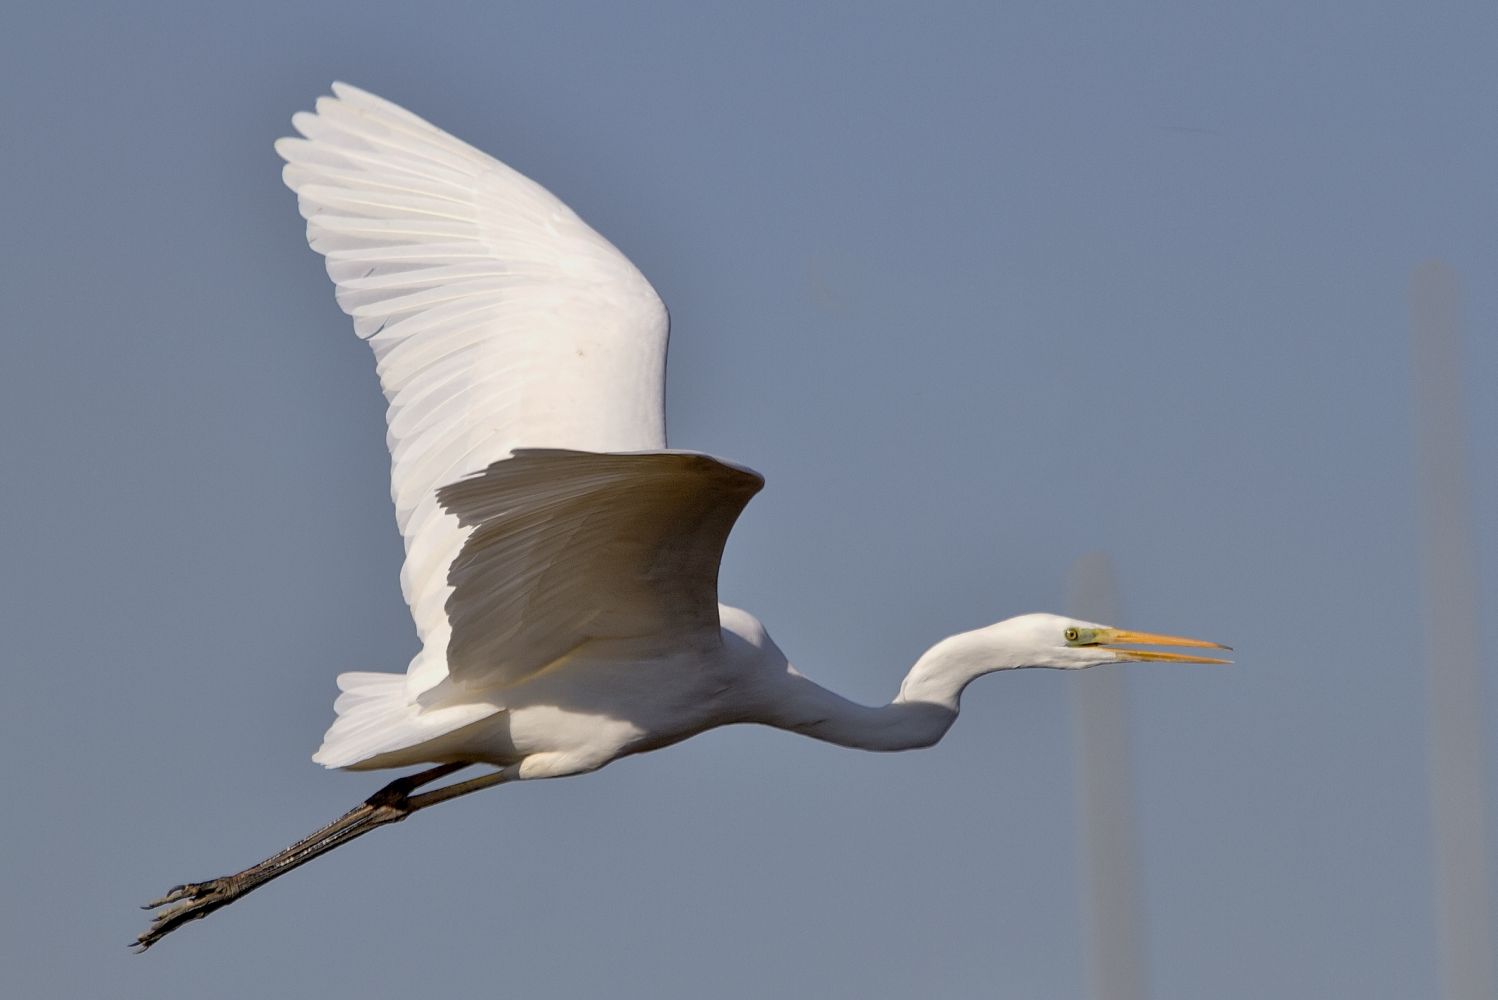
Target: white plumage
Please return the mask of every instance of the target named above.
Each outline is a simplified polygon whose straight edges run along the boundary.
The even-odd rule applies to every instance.
[[[298,113],[292,122],[304,138],[281,139],[275,147],[286,160],[283,179],[297,194],[311,247],[325,255],[339,303],[374,350],[388,407],[388,443],[392,456],[392,495],[407,554],[400,580],[423,646],[408,668],[406,694],[412,701],[447,677],[449,570],[468,533],[437,502],[437,488],[487,467],[520,446],[598,451],[639,451],[665,448],[663,392],[668,323],[665,306],[635,266],[548,191],[505,165],[385,100],[338,82],[312,113]],[[374,747],[364,729],[346,726],[332,730],[317,759],[335,767]],[[340,710],[361,703],[370,683],[360,674],[344,677]]]
[[[1116,644],[1217,645],[1197,640],[1129,632],[1052,615],[1025,615],[941,640],[911,668],[893,702],[877,708],[857,705],[809,681],[792,667],[753,615],[717,602],[717,570],[732,523],[763,481],[755,472],[705,455],[666,450],[663,403],[668,317],[658,297],[630,262],[547,191],[504,165],[386,101],[337,83],[334,95],[292,120],[303,138],[280,140],[287,184],[297,193],[312,248],[325,255],[339,303],[374,350],[387,400],[393,496],[406,551],[401,583],[423,645],[405,674],[344,673],[333,723],[314,759],[330,767],[381,768],[428,762],[439,766],[395,781],[337,821],[248,870],[168,892],[141,947],[342,843],[427,806],[506,781],[579,774],[727,723],[759,723],[851,747],[888,751],[933,745],[954,722],[965,685],[986,672],[1029,665],[1072,669],[1125,660],[1223,661],[1191,655],[1116,648]],[[494,772],[416,795],[414,790],[470,764],[492,764]]]

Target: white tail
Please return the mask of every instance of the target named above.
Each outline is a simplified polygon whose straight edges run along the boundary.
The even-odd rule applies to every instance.
[[[330,768],[389,767],[426,762],[420,744],[499,711],[493,704],[471,703],[428,709],[408,699],[405,674],[350,672],[339,675],[337,682],[341,692],[334,705],[337,716],[312,760]],[[410,751],[409,760],[372,760],[404,750]]]

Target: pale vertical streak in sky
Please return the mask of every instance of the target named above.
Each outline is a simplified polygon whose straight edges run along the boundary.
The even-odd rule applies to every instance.
[[[1132,763],[1124,672],[1106,667],[1077,673],[1071,677],[1080,812],[1084,943],[1089,995],[1097,1000],[1143,1000],[1148,995],[1144,916],[1137,872],[1139,861],[1133,812]],[[1118,625],[1120,616],[1116,582],[1109,557],[1099,552],[1078,558],[1072,569],[1070,602],[1072,615],[1101,623]]]
[[[1493,937],[1486,865],[1483,694],[1477,635],[1478,572],[1473,555],[1474,531],[1466,457],[1467,443],[1460,289],[1455,272],[1440,261],[1429,261],[1414,269],[1411,286],[1411,303],[1425,637],[1429,698],[1431,789],[1436,859],[1436,904],[1441,993],[1448,1000],[1485,1000],[1494,996]]]

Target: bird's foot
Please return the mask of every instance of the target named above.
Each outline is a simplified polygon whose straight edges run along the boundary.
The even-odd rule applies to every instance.
[[[142,909],[157,911],[149,928],[136,939],[133,946],[138,953],[144,951],[168,934],[189,921],[201,918],[235,900],[244,891],[235,876],[224,876],[201,883],[189,883],[176,886],[161,898],[144,905]]]

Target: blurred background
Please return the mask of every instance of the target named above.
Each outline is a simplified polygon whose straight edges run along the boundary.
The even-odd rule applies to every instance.
[[[1234,667],[1121,666],[1110,699],[1126,723],[1130,822],[1117,825],[1138,902],[1129,930],[1148,997],[1423,998],[1452,987],[1439,946],[1428,637],[1468,629],[1464,723],[1496,718],[1493,646],[1470,615],[1494,608],[1498,494],[1498,284],[1498,11],[1489,3],[1122,4],[264,3],[18,4],[0,15],[5,331],[0,404],[0,591],[10,662],[0,712],[6,812],[0,857],[0,980],[8,996],[1086,997],[1091,896],[1074,676],[1027,670],[980,681],[940,747],[898,756],[863,755],[756,728],[723,730],[586,777],[479,794],[362,840],[133,958],[141,904],[175,883],[243,868],[350,807],[388,777],[326,773],[310,763],[343,669],[403,669],[416,643],[400,594],[381,400],[369,354],[338,310],[270,144],[336,77],[375,90],[550,187],[638,264],[672,309],[671,441],[751,464],[770,480],[732,537],[722,596],[755,612],[804,672],[855,699],[884,702],[915,658],[941,636],[1029,610],[1068,610],[1078,558],[1106,552],[1123,626],[1232,642]],[[1441,302],[1459,304],[1446,368],[1416,379],[1412,276],[1432,259]],[[1428,609],[1422,514],[1455,528],[1457,624]],[[1449,796],[1493,832],[1493,766]],[[1419,440],[1444,442],[1461,497],[1436,491]],[[1416,398],[1434,399],[1457,430],[1419,432]],[[1492,899],[1490,849],[1463,872]],[[1463,759],[1492,762],[1491,728]]]

